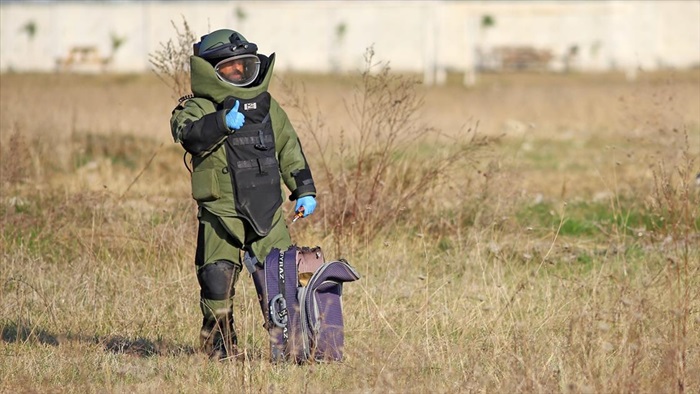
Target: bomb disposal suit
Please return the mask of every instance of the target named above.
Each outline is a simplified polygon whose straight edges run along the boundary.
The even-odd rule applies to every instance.
[[[222,358],[235,354],[236,335],[233,326],[232,305],[235,285],[242,267],[241,249],[262,261],[273,247],[284,250],[292,244],[282,213],[283,195],[281,181],[291,191],[290,200],[313,202],[310,211],[315,207],[315,188],[313,179],[296,133],[284,111],[268,92],[276,55],[265,56],[257,53],[257,46],[233,30],[224,29],[215,31],[203,37],[194,47],[194,55],[190,57],[192,95],[187,97],[172,111],[171,128],[174,138],[191,156],[192,171],[191,175],[192,195],[197,202],[199,224],[195,262],[200,289],[200,304],[203,316],[201,336],[202,347],[213,357]]]

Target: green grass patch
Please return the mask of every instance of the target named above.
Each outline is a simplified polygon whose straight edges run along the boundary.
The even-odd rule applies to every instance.
[[[585,237],[606,236],[612,233],[617,234],[634,235],[636,231],[657,229],[664,227],[664,221],[660,218],[640,207],[633,201],[623,201],[619,207],[615,207],[606,202],[581,202],[569,203],[562,209],[557,207],[552,203],[546,202],[523,207],[515,214],[519,224],[546,233],[559,229],[559,234],[563,235]]]

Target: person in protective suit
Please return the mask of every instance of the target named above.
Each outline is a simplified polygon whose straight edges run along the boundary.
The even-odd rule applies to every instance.
[[[292,243],[282,212],[283,195],[281,181],[291,193],[289,199],[296,202],[295,211],[307,216],[313,212],[316,206],[314,181],[297,135],[285,112],[268,91],[275,60],[274,53],[268,56],[257,53],[257,46],[232,29],[220,29],[204,36],[194,46],[194,54],[190,57],[192,95],[186,96],[172,112],[171,128],[174,139],[191,155],[191,173],[192,195],[197,202],[199,223],[195,261],[197,276],[200,287],[200,305],[203,319],[200,337],[202,348],[210,357],[220,359],[236,355],[236,338],[232,310],[235,285],[242,267],[242,255],[245,251],[246,257],[263,261],[272,248],[287,249]]]

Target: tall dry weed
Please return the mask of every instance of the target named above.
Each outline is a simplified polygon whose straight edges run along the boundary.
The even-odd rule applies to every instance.
[[[156,74],[173,92],[173,98],[177,99],[187,94],[190,90],[189,60],[192,53],[192,46],[196,38],[185,17],[183,15],[182,20],[182,27],[178,27],[173,20],[171,23],[175,31],[175,39],[170,39],[164,43],[160,43],[160,49],[149,55],[149,62],[153,66],[153,70]]]
[[[669,374],[674,378],[677,392],[684,393],[688,388],[688,336],[692,335],[689,329],[693,312],[691,306],[696,297],[696,289],[692,279],[697,276],[700,266],[697,246],[700,241],[700,192],[695,182],[696,158],[691,155],[688,133],[685,129],[684,136],[684,144],[680,161],[670,170],[664,160],[655,163],[653,170],[654,182],[653,193],[648,202],[648,208],[652,214],[658,218],[657,225],[652,231],[653,240],[665,256],[668,264],[665,273],[671,301],[668,307],[671,326],[669,337],[667,362]]]
[[[33,173],[32,159],[33,157],[30,142],[19,130],[15,130],[9,137],[0,147],[0,185],[5,184],[13,184],[28,181]]]
[[[299,113],[300,117],[297,127],[305,140],[310,139],[316,148],[316,156],[310,158],[320,170],[320,186],[321,212],[324,232],[332,235],[336,254],[344,254],[356,240],[363,244],[368,239],[383,233],[400,222],[418,226],[428,215],[430,220],[440,220],[438,212],[431,208],[436,186],[450,177],[454,169],[472,166],[477,152],[490,144],[492,139],[477,135],[476,123],[470,128],[452,133],[446,133],[427,124],[417,116],[424,103],[418,89],[420,82],[412,77],[392,72],[388,63],[375,61],[375,52],[371,47],[366,50],[364,67],[353,90],[353,97],[344,105],[351,124],[330,127],[321,113],[308,104],[310,98],[304,97],[304,89],[286,81],[283,87],[289,98],[285,104]]]

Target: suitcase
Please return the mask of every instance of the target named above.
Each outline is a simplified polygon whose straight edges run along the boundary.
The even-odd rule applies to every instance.
[[[321,248],[298,247],[294,245],[286,250],[272,249],[261,266],[248,257],[244,260],[253,277],[265,323],[270,337],[270,354],[273,362],[289,361],[300,363],[311,361],[341,361],[343,357],[344,333],[342,298],[343,283],[359,280],[359,275],[346,260],[325,261]]]

